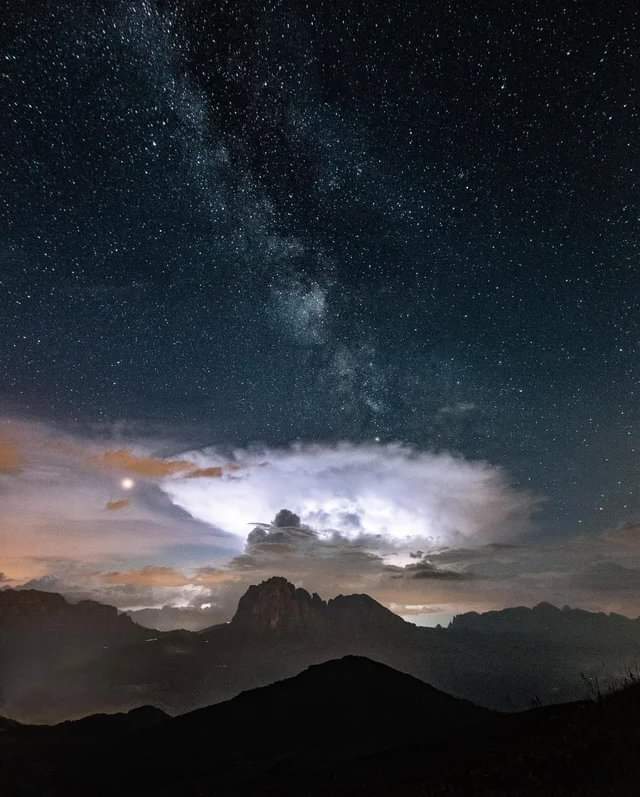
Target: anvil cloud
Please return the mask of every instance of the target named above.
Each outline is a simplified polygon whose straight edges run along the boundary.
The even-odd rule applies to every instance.
[[[348,538],[375,537],[394,544],[446,544],[467,540],[482,542],[513,537],[527,528],[536,501],[530,494],[512,487],[501,470],[486,463],[470,461],[444,453],[423,452],[398,444],[343,444],[336,445],[300,445],[279,449],[241,450],[234,452],[235,469],[221,478],[203,479],[172,478],[163,481],[160,486],[175,504],[195,518],[243,538],[248,534],[250,523],[269,521],[285,506],[299,515],[301,520],[321,533],[337,531]],[[201,467],[226,467],[229,460],[213,448],[184,455],[187,460],[198,461]]]

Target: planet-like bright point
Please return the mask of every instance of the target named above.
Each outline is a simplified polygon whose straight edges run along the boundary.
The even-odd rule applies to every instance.
[[[126,490],[130,490],[134,488],[135,484],[134,480],[130,478],[126,477],[120,481],[120,485],[122,489]]]

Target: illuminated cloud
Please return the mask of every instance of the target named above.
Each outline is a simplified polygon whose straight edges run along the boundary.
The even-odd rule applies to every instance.
[[[231,478],[203,481],[176,478],[164,480],[160,486],[174,503],[193,517],[246,539],[251,523],[271,519],[284,505],[295,512],[303,523],[323,534],[338,532],[346,538],[374,537],[398,545],[423,541],[428,545],[468,540],[485,541],[515,536],[527,527],[536,502],[529,493],[512,488],[502,470],[486,463],[469,461],[452,455],[421,452],[399,444],[379,445],[345,443],[337,445],[299,445],[284,449],[242,450],[235,451],[235,461],[240,467]],[[187,456],[202,460],[202,467],[220,467],[223,457],[211,448]]]
[[[91,598],[126,609],[177,607],[197,610],[190,621],[196,622],[200,605],[211,603],[216,621],[232,615],[238,598],[250,584],[277,574],[324,596],[364,591],[402,614],[430,622],[461,611],[539,602],[541,595],[552,602],[637,615],[637,589],[640,582],[640,526],[628,525],[593,536],[535,540],[535,535],[517,536],[528,528],[537,502],[530,494],[513,488],[501,468],[445,454],[419,451],[397,444],[298,445],[284,449],[224,450],[204,447],[166,460],[154,452],[178,448],[175,440],[124,438],[122,433],[72,436],[38,424],[5,424],[2,441],[10,441],[16,451],[4,457],[0,509],[0,570],[6,574],[2,585],[25,585],[62,592],[72,599]],[[125,477],[135,481],[134,493],[122,489]]]

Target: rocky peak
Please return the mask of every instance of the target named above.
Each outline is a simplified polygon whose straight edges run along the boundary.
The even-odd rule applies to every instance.
[[[252,585],[240,599],[236,613],[232,621],[233,626],[254,631],[273,631],[281,633],[295,633],[315,627],[322,622],[326,604],[315,592],[312,596],[306,589],[297,588],[283,577],[273,577],[257,585]]]
[[[341,595],[326,602],[315,593],[311,594],[305,589],[297,588],[283,577],[273,577],[258,585],[251,586],[240,600],[237,611],[232,621],[232,626],[253,631],[287,634],[308,633],[316,635],[326,632],[332,636],[344,634],[350,637],[360,637],[374,632],[407,627],[406,622],[367,595]]]
[[[394,629],[406,629],[408,623],[366,594],[353,594],[351,595],[340,595],[328,601],[327,607],[333,625],[346,625],[350,632],[355,634],[368,633],[375,631],[385,632]]]

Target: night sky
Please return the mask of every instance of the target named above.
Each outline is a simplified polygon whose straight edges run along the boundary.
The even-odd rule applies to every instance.
[[[509,483],[540,498],[532,527],[540,540],[596,532],[638,519],[639,270],[639,12],[632,3],[360,2],[52,2],[5,0],[0,18],[2,53],[0,336],[0,403],[4,416],[99,440],[115,428],[170,441],[154,451],[163,457],[206,445],[287,447],[294,443],[402,444],[436,455],[446,452],[500,468]]]

